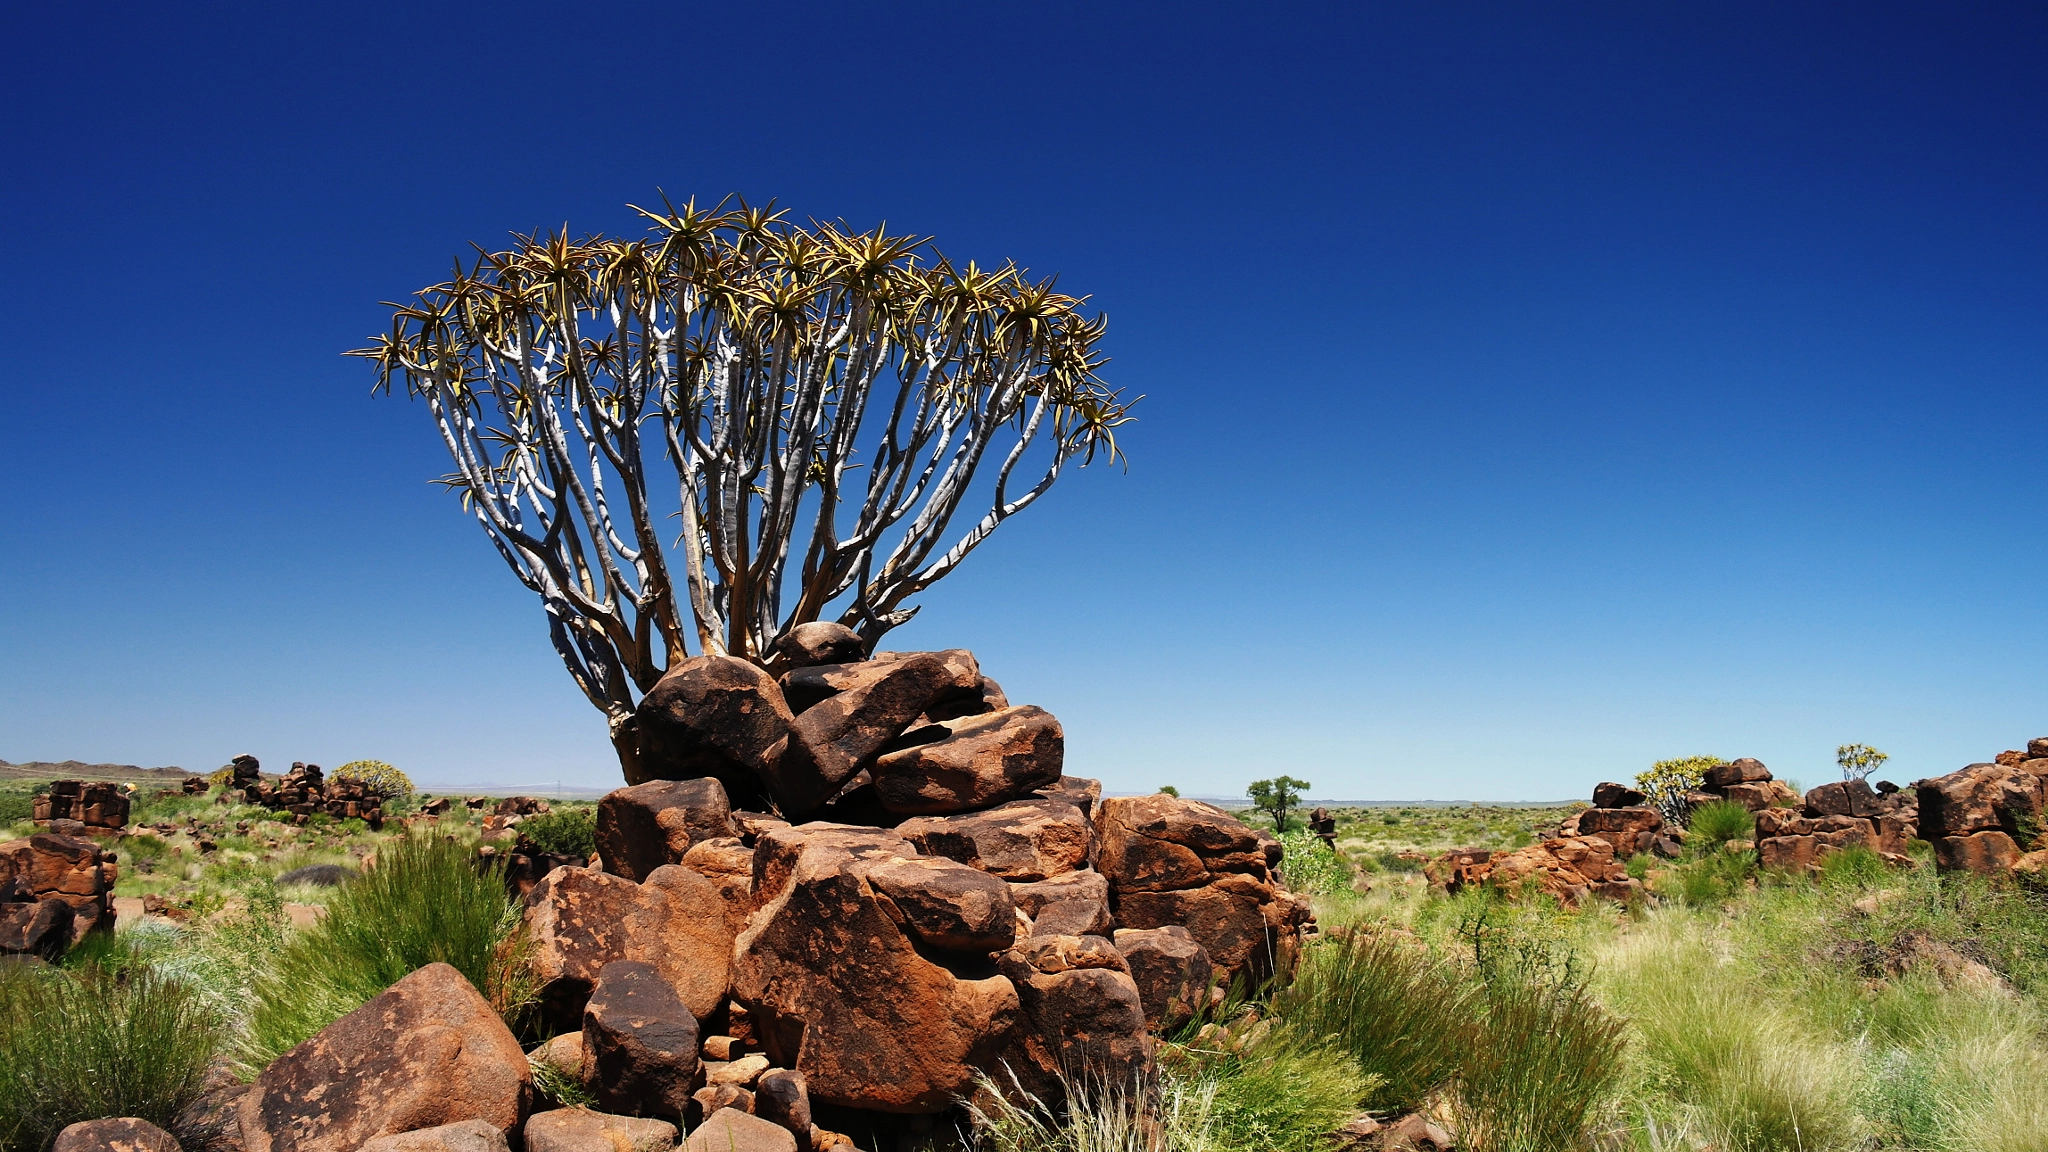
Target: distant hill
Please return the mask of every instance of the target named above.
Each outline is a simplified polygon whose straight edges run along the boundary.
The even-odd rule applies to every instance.
[[[131,765],[109,764],[88,764],[80,761],[11,763],[0,759],[0,780],[49,779],[131,780],[179,782],[195,774],[174,766],[147,768]]]

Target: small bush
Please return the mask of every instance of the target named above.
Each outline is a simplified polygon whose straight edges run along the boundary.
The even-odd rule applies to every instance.
[[[1479,1036],[1460,1071],[1454,1101],[1462,1141],[1476,1152],[1572,1152],[1585,1147],[1592,1124],[1613,1097],[1623,1070],[1623,1023],[1597,1006],[1573,966],[1553,975],[1539,966],[1509,965],[1498,968],[1487,981]]]
[[[137,965],[119,975],[92,966],[75,972],[21,967],[0,968],[0,1147],[13,1152],[40,1152],[69,1124],[97,1118],[131,1116],[148,1120],[195,1147],[201,1134],[179,1130],[178,1115],[202,1090],[208,1068],[224,1046],[221,1022],[184,984]]]
[[[481,868],[471,848],[447,836],[395,837],[380,850],[377,866],[335,891],[319,924],[290,940],[273,969],[258,980],[258,1002],[251,1020],[247,1063],[257,1070],[418,968],[433,962],[449,962],[509,1017],[516,1017],[528,998],[522,959],[503,946],[517,924],[518,906],[508,895],[500,863]]]
[[[1699,789],[1707,770],[1724,762],[1719,757],[1695,756],[1655,762],[1649,770],[1636,776],[1635,787],[1644,793],[1649,804],[1657,808],[1669,823],[1683,823],[1687,813],[1686,793]]]
[[[1332,1131],[1355,1116],[1373,1095],[1379,1080],[1362,1072],[1357,1062],[1336,1043],[1314,1040],[1292,1028],[1276,1029],[1247,1055],[1213,1059],[1202,1066],[1202,1075],[1214,1083],[1208,1130],[1210,1147],[1240,1152],[1322,1152]]]
[[[1352,870],[1340,853],[1326,846],[1314,835],[1305,831],[1291,831],[1280,836],[1283,847],[1282,876],[1289,889],[1307,895],[1327,895],[1351,890]]]
[[[1276,994],[1273,1006],[1293,1031],[1304,1036],[1331,1038],[1353,1057],[1361,1071],[1380,1080],[1370,1100],[1373,1107],[1397,1112],[1411,1110],[1453,1077],[1471,1042],[1475,1003],[1473,990],[1455,969],[1431,957],[1425,949],[1388,936],[1355,931],[1324,939],[1310,947],[1292,983]]]
[[[1688,826],[1688,845],[1701,852],[1717,850],[1722,844],[1732,840],[1749,840],[1755,837],[1755,815],[1742,805],[1731,801],[1722,800],[1702,805],[1692,813]]]
[[[548,812],[526,817],[517,826],[518,835],[540,851],[589,858],[596,854],[595,825],[595,809],[590,807],[577,806],[556,808]]]
[[[409,797],[414,791],[413,784],[404,772],[387,763],[373,760],[356,760],[343,765],[332,772],[332,779],[360,782],[366,791],[385,800],[395,800]]]

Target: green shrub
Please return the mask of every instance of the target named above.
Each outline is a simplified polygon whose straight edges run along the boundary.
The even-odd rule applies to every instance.
[[[1351,890],[1352,870],[1340,853],[1326,846],[1313,833],[1297,830],[1282,834],[1283,857],[1280,871],[1287,886],[1294,891],[1310,895],[1327,895]]]
[[[1826,853],[1819,858],[1819,879],[1823,886],[1834,888],[1866,888],[1882,882],[1888,877],[1889,867],[1878,853],[1863,845],[1852,845],[1843,849]]]
[[[395,800],[410,796],[414,791],[413,784],[404,772],[385,762],[372,760],[356,760],[335,769],[331,776],[336,780],[360,782],[366,791],[385,800]]]
[[[1586,1147],[1592,1125],[1613,1098],[1623,1072],[1623,1022],[1598,1007],[1573,965],[1553,974],[1540,964],[1499,965],[1487,981],[1478,1036],[1460,1070],[1453,1100],[1463,1145],[1478,1152],[1569,1152]]]
[[[1391,936],[1355,931],[1321,939],[1308,949],[1292,983],[1274,995],[1274,1008],[1294,1032],[1304,1036],[1331,1038],[1355,1059],[1360,1070],[1380,1081],[1370,1100],[1373,1107],[1396,1112],[1411,1110],[1453,1077],[1471,1042],[1475,1009],[1474,990],[1456,969],[1433,958],[1426,949]]]
[[[221,1023],[184,984],[138,965],[118,975],[92,966],[72,971],[11,966],[0,970],[0,1147],[12,1152],[40,1152],[68,1124],[106,1117],[138,1116],[171,1132],[193,1148],[204,1134],[180,1130],[178,1115],[201,1091],[209,1067],[224,1045]]]
[[[589,858],[596,855],[595,824],[595,808],[577,806],[556,808],[548,812],[526,817],[517,826],[518,835],[540,851]]]
[[[1731,801],[1721,800],[1702,805],[1692,812],[1688,825],[1688,846],[1699,852],[1714,851],[1729,840],[1754,840],[1755,816],[1743,805]]]
[[[1379,1081],[1363,1072],[1353,1057],[1334,1042],[1318,1041],[1292,1027],[1274,1030],[1248,1053],[1204,1061],[1200,1073],[1214,1084],[1208,1129],[1209,1146],[1234,1152],[1324,1152],[1331,1132],[1355,1116],[1374,1094]]]
[[[481,867],[471,848],[451,837],[396,837],[381,848],[376,866],[335,891],[320,922],[288,943],[273,969],[258,979],[258,1002],[251,1019],[247,1063],[257,1070],[426,963],[445,962],[455,967],[504,1014],[515,1019],[528,1000],[522,957],[503,945],[517,925],[518,905],[507,893],[500,862]]]
[[[1705,771],[1724,762],[1719,757],[1695,756],[1655,762],[1649,770],[1636,776],[1634,786],[1645,794],[1647,803],[1657,808],[1669,823],[1683,823],[1687,812],[1686,794],[1698,789],[1703,784]]]

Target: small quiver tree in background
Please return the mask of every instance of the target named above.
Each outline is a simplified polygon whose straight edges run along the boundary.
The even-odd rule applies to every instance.
[[[535,235],[478,259],[395,309],[391,332],[352,354],[373,360],[383,390],[396,379],[425,404],[456,469],[446,478],[517,578],[541,599],[553,646],[586,698],[607,715],[623,764],[633,756],[627,720],[669,666],[695,652],[741,657],[777,672],[776,639],[831,610],[869,646],[916,611],[905,602],[951,571],[1004,521],[1042,497],[1070,462],[1120,457],[1114,434],[1132,407],[1097,377],[1105,319],[1016,267],[955,266],[922,239],[824,224],[797,226],[770,209],[663,205],[644,239]]]
[[[1886,753],[1862,744],[1848,744],[1837,747],[1837,762],[1841,769],[1845,780],[1864,780],[1890,758]]]
[[[1703,787],[1705,772],[1725,761],[1713,756],[1695,756],[1655,762],[1650,769],[1635,776],[1635,788],[1645,794],[1647,804],[1657,808],[1667,823],[1682,826],[1687,823],[1691,806],[1685,797]]]
[[[1247,787],[1247,793],[1256,808],[1271,815],[1274,819],[1276,834],[1288,831],[1290,811],[1299,804],[1302,794],[1312,786],[1309,782],[1283,775],[1269,780],[1254,781]]]
[[[413,795],[414,787],[407,774],[388,763],[372,760],[356,760],[342,765],[331,773],[331,779],[359,782],[366,792],[385,801],[401,800]]]

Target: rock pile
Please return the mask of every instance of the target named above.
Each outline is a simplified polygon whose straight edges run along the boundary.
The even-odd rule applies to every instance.
[[[1685,799],[1691,808],[1722,799],[1737,803],[1753,812],[1797,802],[1798,796],[1787,783],[1774,779],[1767,767],[1753,758],[1745,757],[1707,769],[1701,789],[1688,794]]]
[[[304,823],[318,812],[337,818],[357,818],[365,820],[374,831],[383,826],[382,797],[368,790],[361,781],[345,779],[326,780],[321,766],[294,762],[291,771],[274,784],[266,784],[260,779],[258,762],[253,756],[239,756],[228,766],[233,772],[230,788],[241,791],[247,803],[278,811],[292,812],[297,823]]]
[[[0,843],[0,955],[35,955],[54,960],[87,931],[97,928],[111,930],[113,923],[112,892],[117,875],[115,856],[90,839],[45,832],[22,840]]]
[[[1949,871],[1965,870],[1990,875],[2018,872],[2038,877],[2048,870],[2048,837],[2043,837],[2043,812],[2048,803],[2048,737],[2031,739],[2026,750],[2003,751],[1992,762],[1972,764],[1951,774],[1915,782],[1912,795],[1917,798],[1918,835],[1934,845],[1937,868]]]
[[[89,828],[113,831],[127,825],[131,809],[131,800],[127,790],[118,784],[100,781],[59,780],[51,783],[48,793],[34,797],[31,816],[35,822],[57,832],[75,834]]]
[[[1874,791],[1865,780],[1836,781],[1808,791],[1799,806],[1775,804],[1756,813],[1756,845],[1761,865],[1768,868],[1806,869],[1816,866],[1823,855],[1852,846],[1862,846],[1878,852],[1893,864],[1910,864],[1907,847],[1914,834],[1918,817],[1916,796],[1884,781]]]
[[[1502,853],[1481,849],[1454,850],[1425,865],[1425,873],[1433,883],[1453,893],[1470,884],[1484,884],[1512,892],[1532,887],[1574,907],[1593,894],[1624,902],[1641,896],[1642,884],[1627,875],[1625,861],[1639,852],[1656,851],[1677,855],[1677,842],[1668,834],[1658,809],[1646,805],[1643,794],[1618,784],[1604,783],[1595,788],[1593,806],[1564,821],[1557,835],[1532,846]]]

